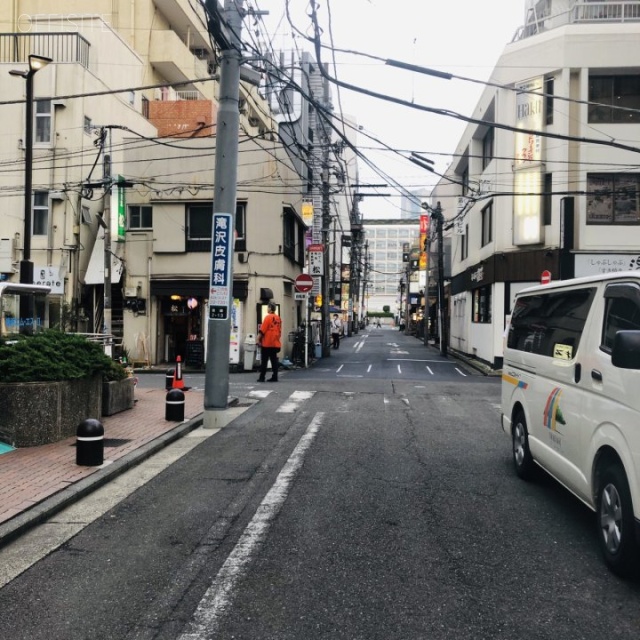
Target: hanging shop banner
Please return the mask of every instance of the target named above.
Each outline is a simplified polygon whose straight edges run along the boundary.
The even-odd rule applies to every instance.
[[[323,253],[324,249],[323,245],[319,244],[312,244],[309,248],[309,274],[313,276],[320,276],[324,275]]]
[[[229,316],[229,309],[231,297],[231,289],[230,274],[231,270],[233,233],[233,219],[231,214],[225,213],[215,213],[213,217],[212,230],[212,256],[209,303],[209,318],[213,320],[227,320]]]
[[[427,214],[420,214],[420,243],[419,247],[420,249],[419,268],[422,270],[426,270],[427,266],[427,257],[426,246],[428,231],[429,218]]]
[[[312,202],[303,202],[301,209],[302,209],[302,216],[304,224],[308,227],[312,227],[313,219],[314,208]]]

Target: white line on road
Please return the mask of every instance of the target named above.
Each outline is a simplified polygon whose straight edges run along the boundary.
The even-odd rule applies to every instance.
[[[365,341],[361,341],[357,343],[356,344],[354,347],[354,351],[359,352],[363,347],[365,343],[363,342]]]
[[[336,373],[339,373],[342,369],[344,366],[345,365],[340,365],[336,371]]]
[[[434,375],[432,369],[428,366],[426,366],[426,368],[430,375]]]
[[[281,405],[276,411],[279,413],[294,413],[302,403],[302,402],[311,398],[316,393],[313,391],[294,391],[289,398],[289,400]]]
[[[291,455],[282,469],[275,482],[259,506],[255,514],[200,602],[195,612],[193,621],[189,625],[189,631],[180,636],[180,640],[202,640],[215,637],[218,625],[226,610],[231,604],[237,583],[246,572],[251,561],[266,537],[273,521],[278,514],[287,497],[296,476],[304,461],[305,456],[315,439],[324,418],[324,413],[318,413],[313,419]]]
[[[467,377],[467,374],[463,372],[463,371],[456,367],[456,371],[461,375],[465,377]]]
[[[369,373],[371,370],[372,369],[372,365],[370,364],[367,369],[367,373]]]
[[[432,363],[443,364],[455,364],[455,362],[442,360],[430,360],[420,359],[398,358],[390,358],[386,359],[391,362],[392,361],[399,361],[404,362],[402,361],[417,362]]]
[[[249,397],[261,398],[262,399],[266,398],[273,391],[269,390],[253,390],[248,393]]]
[[[402,373],[401,367],[398,363],[397,367],[399,375],[400,374]]]

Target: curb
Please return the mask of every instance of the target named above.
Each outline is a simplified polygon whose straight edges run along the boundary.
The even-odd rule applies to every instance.
[[[37,525],[106,484],[113,479],[146,460],[161,450],[202,425],[204,411],[193,418],[180,424],[137,449],[110,464],[101,467],[94,473],[76,482],[23,512],[0,526],[0,548],[23,534],[29,529]],[[228,407],[236,406],[239,402],[238,397],[229,397]]]

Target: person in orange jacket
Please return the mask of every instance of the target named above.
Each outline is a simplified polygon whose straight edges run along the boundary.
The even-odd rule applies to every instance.
[[[282,325],[280,317],[275,313],[277,308],[275,303],[271,302],[268,305],[268,312],[263,320],[258,333],[258,343],[261,348],[261,360],[260,375],[257,382],[265,382],[265,378],[268,360],[271,362],[272,370],[272,376],[267,380],[270,382],[278,382],[278,366],[279,368],[278,353],[281,348],[281,335]]]

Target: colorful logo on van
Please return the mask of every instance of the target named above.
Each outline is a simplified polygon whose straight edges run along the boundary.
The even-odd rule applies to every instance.
[[[560,407],[560,398],[562,394],[562,389],[558,388],[554,388],[548,396],[543,415],[543,423],[545,427],[553,431],[557,431],[557,424],[567,425]]]

